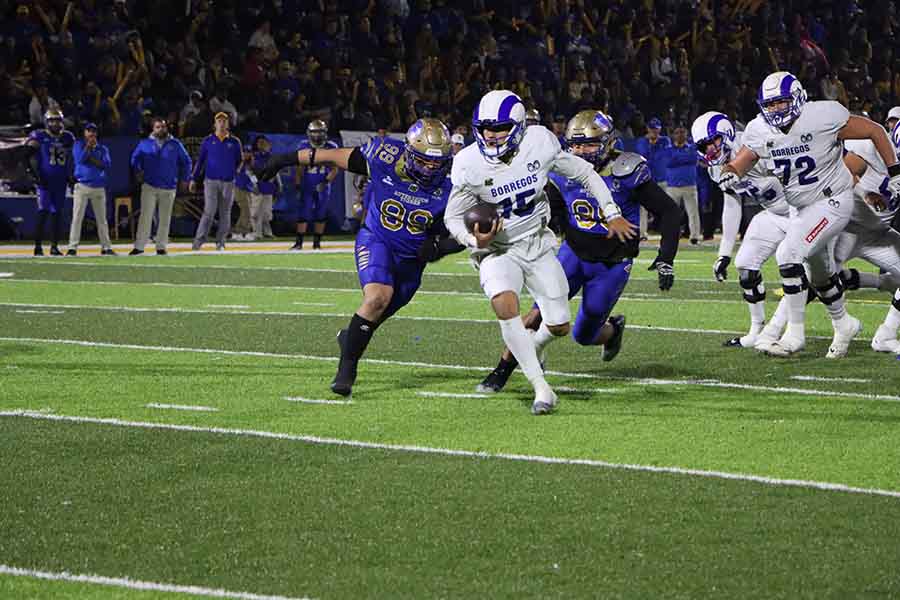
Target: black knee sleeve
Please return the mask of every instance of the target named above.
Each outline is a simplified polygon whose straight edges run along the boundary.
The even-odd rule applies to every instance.
[[[896,310],[900,311],[900,290],[896,291],[892,300],[892,305]]]
[[[831,305],[842,297],[844,288],[840,276],[837,274],[833,274],[829,279],[827,284],[820,286],[816,286],[817,295],[822,303],[827,305]]]
[[[765,300],[766,296],[762,277],[760,272],[756,270],[739,269],[739,281],[743,291],[744,299],[749,303],[757,303]]]
[[[796,294],[801,293],[807,289],[808,285],[802,264],[793,263],[791,264],[781,265],[779,268],[780,274],[785,282],[783,285],[784,292],[787,294]],[[795,283],[788,283],[788,279],[795,280],[799,280],[799,285]]]
[[[839,274],[844,290],[858,290],[860,287],[860,275],[858,269],[844,269]]]

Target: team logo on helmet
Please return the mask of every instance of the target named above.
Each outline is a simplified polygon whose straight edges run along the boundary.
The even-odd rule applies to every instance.
[[[736,136],[734,126],[730,119],[725,114],[714,111],[709,111],[696,119],[691,127],[691,133],[700,160],[708,166],[722,165],[730,159],[734,141]]]
[[[500,162],[501,158],[517,150],[525,134],[526,122],[526,111],[521,99],[515,93],[505,90],[494,90],[486,94],[475,107],[472,122],[475,138],[482,156],[490,162]],[[491,135],[484,135],[489,131]]]

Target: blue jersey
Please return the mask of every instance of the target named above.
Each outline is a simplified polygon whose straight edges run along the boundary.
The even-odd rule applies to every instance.
[[[560,191],[566,205],[569,229],[605,237],[608,232],[599,202],[588,193],[579,182],[564,177],[551,172],[550,178]],[[653,179],[647,162],[641,161],[633,171],[622,177],[613,175],[614,159],[610,159],[600,172],[616,203],[620,207],[623,217],[631,223],[638,223],[640,216],[640,204],[632,198],[632,190]]]
[[[300,183],[301,194],[306,195],[312,194],[315,190],[317,185],[326,181],[326,178],[332,167],[320,164],[305,168]],[[339,146],[334,141],[328,140],[320,149],[337,149]],[[307,139],[299,144],[298,151],[313,148]]]
[[[39,143],[38,152],[38,163],[41,179],[50,184],[61,184],[67,181],[73,171],[72,157],[71,153],[75,142],[74,134],[63,130],[59,136],[52,135],[48,130],[34,130],[29,136],[29,140],[35,140]]]
[[[432,228],[441,225],[452,185],[449,174],[439,186],[427,189],[422,188],[405,174],[404,163],[404,143],[390,138],[374,138],[360,149],[368,162],[370,180],[366,192],[367,212],[364,226],[389,247],[399,259],[415,258],[418,250]]]

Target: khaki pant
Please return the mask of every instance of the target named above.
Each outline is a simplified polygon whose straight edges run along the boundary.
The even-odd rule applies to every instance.
[[[697,185],[690,186],[675,187],[669,186],[665,188],[667,193],[679,206],[683,205],[688,217],[690,237],[693,240],[700,240],[702,237],[698,200]]]
[[[239,208],[239,218],[233,228],[233,234],[245,235],[254,230],[251,214],[251,192],[245,190],[235,186],[233,190],[233,195],[235,203]]]
[[[77,250],[80,240],[82,226],[85,212],[88,202],[91,204],[95,217],[99,237],[102,249],[111,249],[111,244],[106,213],[106,189],[87,186],[77,182],[74,187],[73,206],[73,211],[68,248],[72,250]]]
[[[145,183],[141,188],[141,212],[135,242],[135,249],[143,251],[149,239],[152,223],[153,215],[158,206],[159,214],[158,225],[156,237],[156,249],[165,250],[168,243],[169,230],[176,191],[175,189],[168,189],[158,188]]]
[[[264,235],[271,234],[272,207],[273,203],[273,195],[269,194],[264,194],[250,193],[250,221],[251,219],[254,234],[257,239],[261,239]]]

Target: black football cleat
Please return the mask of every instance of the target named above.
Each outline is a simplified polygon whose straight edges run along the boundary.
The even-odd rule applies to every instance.
[[[167,250],[163,249],[157,249],[156,251],[156,255],[161,256],[166,256],[167,254]]]
[[[142,255],[145,251],[134,248],[129,252],[129,256],[133,256]]]
[[[608,322],[614,327],[614,333],[610,340],[605,343],[602,355],[602,361],[607,362],[612,361],[621,350],[622,340],[625,328],[626,320],[624,315],[617,315],[609,318]]]
[[[117,253],[111,248],[105,248],[101,250],[101,256],[117,256]]]
[[[741,339],[740,337],[734,337],[723,342],[723,347],[733,347],[742,348]]]
[[[332,392],[345,397],[350,395],[357,376],[357,361],[344,358],[344,346],[347,335],[347,329],[341,329],[338,334],[337,339],[341,352],[341,358],[339,362],[337,373],[331,385]]]
[[[44,256],[44,253],[42,245],[38,244],[34,246],[34,256]]]
[[[51,246],[50,253],[51,256],[63,256],[63,254],[60,250],[57,245],[55,245],[55,244]]]
[[[485,377],[481,383],[476,386],[476,392],[481,393],[498,393],[504,388],[509,378],[515,369],[517,363],[510,361],[501,361],[495,369]]]
[[[68,257],[73,257],[77,256],[77,251],[74,249],[68,249],[65,255]]]
[[[301,242],[296,242],[290,249],[290,250],[295,251],[302,250],[303,246]]]

